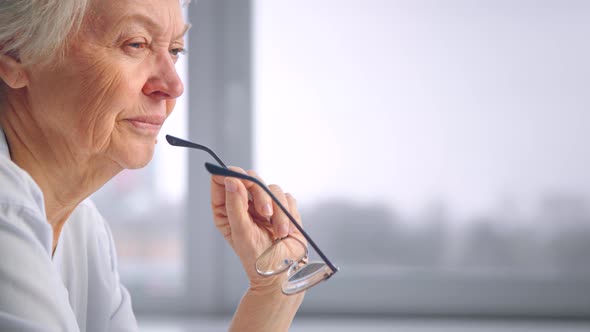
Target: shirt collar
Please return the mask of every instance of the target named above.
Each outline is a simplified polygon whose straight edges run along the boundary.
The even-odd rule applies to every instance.
[[[0,155],[6,156],[7,158],[11,159],[10,153],[6,138],[4,133],[1,127],[0,128]]]

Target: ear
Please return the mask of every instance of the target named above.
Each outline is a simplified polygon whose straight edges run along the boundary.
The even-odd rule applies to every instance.
[[[22,64],[18,60],[11,56],[4,54],[0,54],[0,78],[4,81],[6,85],[13,89],[17,89],[25,87],[28,83],[28,79],[26,73]]]

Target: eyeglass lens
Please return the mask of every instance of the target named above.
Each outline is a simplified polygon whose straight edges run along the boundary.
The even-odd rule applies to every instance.
[[[289,236],[282,239],[277,240],[266,250],[259,256],[256,262],[256,270],[260,275],[269,276],[281,273],[289,269],[294,264],[296,264],[306,259],[308,254],[307,248],[303,242],[293,236]]]
[[[308,255],[307,246],[300,240],[292,236],[275,241],[272,246],[262,253],[256,261],[256,269],[259,274],[265,276],[269,276],[279,274],[288,270],[287,278],[282,285],[282,292],[287,295],[295,294],[305,290],[330,277],[333,273],[325,263],[321,262],[307,262]]]

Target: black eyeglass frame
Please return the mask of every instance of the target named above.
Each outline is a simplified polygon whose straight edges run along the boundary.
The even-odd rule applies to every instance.
[[[170,145],[183,147],[194,148],[208,152],[221,166],[206,162],[205,167],[209,173],[216,175],[238,178],[250,181],[256,184],[262,188],[285,214],[291,222],[304,237],[320,257],[325,264],[329,267],[332,272],[325,280],[329,278],[339,270],[326,256],[283,205],[279,200],[262,182],[255,178],[248,175],[230,170],[222,160],[217,156],[213,150],[205,146],[181,139],[170,135],[166,135],[166,139]]]

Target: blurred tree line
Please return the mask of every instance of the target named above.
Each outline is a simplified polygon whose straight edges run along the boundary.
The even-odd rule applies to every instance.
[[[506,210],[459,223],[452,221],[443,202],[434,204],[426,209],[421,217],[410,220],[399,216],[392,207],[376,204],[367,204],[335,200],[323,202],[311,207],[303,206],[301,210],[305,227],[327,255],[340,264],[361,264],[380,265],[409,268],[461,269],[517,273],[547,273],[572,276],[590,276],[590,208],[585,198],[569,195],[550,195],[540,201],[533,216],[529,216],[526,221]]]

